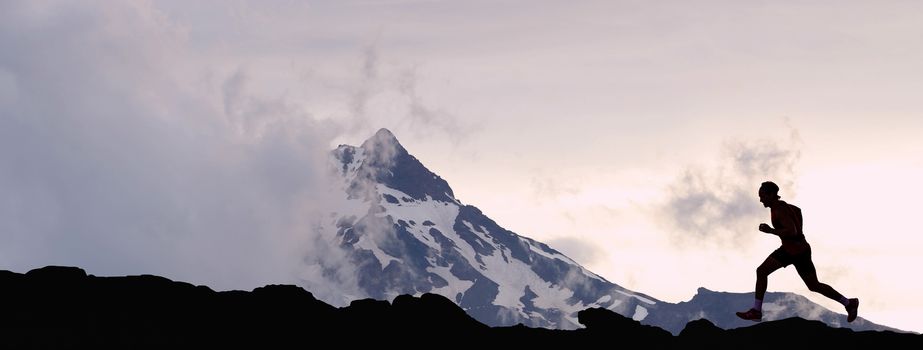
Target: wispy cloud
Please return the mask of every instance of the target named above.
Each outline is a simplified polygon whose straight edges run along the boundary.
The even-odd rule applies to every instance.
[[[479,126],[432,103],[426,101],[420,90],[421,74],[419,68],[420,64],[411,64],[395,63],[387,65],[382,64],[382,53],[377,41],[364,47],[361,54],[362,60],[358,73],[358,79],[346,87],[349,97],[349,108],[350,132],[355,133],[368,134],[383,126],[396,131],[404,131],[408,134],[417,138],[443,137],[447,138],[457,145],[479,130]]]
[[[432,130],[446,136],[456,145],[467,139],[472,134],[482,128],[473,123],[464,120],[458,116],[427,103],[423,100],[418,91],[418,72],[416,68],[405,69],[397,81],[399,90],[407,100],[408,115],[404,120],[410,130],[416,131],[418,136]]]
[[[389,62],[379,43],[381,30],[305,35],[303,20],[280,5],[248,12],[249,3],[240,3],[203,22],[197,16],[212,12],[208,7],[161,3],[173,10],[167,14],[149,3],[4,3],[0,5],[0,149],[0,234],[5,242],[0,249],[0,266],[22,270],[49,264],[79,265],[99,274],[156,273],[225,288],[325,277],[344,283],[337,290],[356,290],[333,240],[323,235],[321,213],[348,205],[327,172],[329,147],[334,140],[365,138],[382,126],[419,137],[447,137],[457,144],[477,128],[428,101],[420,89],[420,73],[401,62]],[[272,63],[296,59],[288,44],[308,39],[307,50],[342,58],[352,46],[359,63],[324,61],[323,74],[297,74],[315,71],[308,63],[282,67]],[[323,116],[303,100],[319,93]],[[294,5],[290,10],[301,13],[310,9]],[[241,40],[227,40],[232,33]]]
[[[794,190],[794,181],[797,177],[796,166],[800,156],[800,139],[796,130],[792,129],[787,139],[746,141],[736,140],[725,143],[720,161],[716,167],[705,167],[701,165],[689,165],[669,187],[669,196],[659,209],[667,225],[673,241],[678,243],[739,244],[755,231],[758,224],[767,221],[765,209],[758,200],[757,191],[762,181],[774,181],[781,187],[780,196],[791,196]]]
[[[600,246],[574,237],[560,237],[548,241],[547,244],[553,247],[584,266],[587,265],[593,264],[606,255]]]
[[[349,98],[349,118],[352,132],[363,131],[367,132],[369,127],[367,109],[371,99],[377,92],[378,74],[379,68],[377,43],[371,43],[362,50],[362,60],[358,75],[358,79],[350,89]]]
[[[327,157],[329,144],[343,126],[313,118],[282,98],[268,99],[250,94],[248,71],[242,68],[227,75],[219,74],[197,57],[182,31],[150,6],[120,3],[94,7],[65,3],[54,5],[7,2],[0,6],[0,71],[4,81],[0,118],[0,212],[0,267],[22,271],[50,264],[77,265],[97,274],[129,274],[154,273],[220,288],[247,288],[267,283],[295,282],[304,256],[314,249],[317,235],[313,231],[318,215],[343,196],[329,192]],[[199,76],[216,75],[215,84],[203,84]]]
[[[567,180],[560,177],[539,173],[532,177],[531,182],[532,193],[535,200],[540,201],[548,200],[553,201],[562,196],[572,196],[580,194],[583,191],[580,183],[572,179]]]

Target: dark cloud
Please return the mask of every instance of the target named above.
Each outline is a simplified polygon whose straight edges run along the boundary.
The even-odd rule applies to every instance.
[[[720,164],[715,168],[704,168],[700,166],[688,166],[681,175],[669,188],[669,197],[659,209],[676,243],[738,244],[754,233],[759,223],[768,221],[768,213],[758,200],[757,191],[762,181],[775,181],[781,188],[780,195],[789,197],[793,194],[796,171],[795,167],[800,157],[800,139],[794,128],[786,140],[732,141],[725,143]]]

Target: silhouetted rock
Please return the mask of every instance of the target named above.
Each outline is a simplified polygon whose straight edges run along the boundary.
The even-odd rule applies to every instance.
[[[699,319],[687,323],[686,327],[680,332],[680,336],[687,337],[712,337],[722,332],[723,330],[707,319]]]
[[[439,294],[425,293],[418,298],[408,295],[401,295],[395,298],[392,305],[396,319],[404,323],[405,325],[438,333],[452,333],[456,334],[477,332],[490,328],[467,314],[452,301]]]
[[[396,326],[396,322],[390,322],[391,316],[391,306],[389,302],[380,300],[370,299],[353,300],[348,307],[340,309],[340,318],[345,322],[344,326],[348,329],[357,331],[366,329],[373,330],[384,333],[393,331]]]
[[[47,266],[41,268],[35,269],[28,272],[26,274],[30,281],[34,283],[50,282],[52,281],[56,283],[82,282],[87,276],[86,272],[82,269],[76,267],[56,266]]]
[[[661,328],[642,324],[638,321],[626,317],[607,309],[601,308],[591,308],[578,312],[578,320],[581,324],[585,325],[587,330],[592,333],[604,333],[610,336],[615,336],[626,339],[641,340],[663,344],[672,340],[672,334]]]
[[[706,319],[698,319],[687,323],[686,327],[680,332],[679,336],[681,343],[694,344],[696,349],[705,347],[706,348],[711,348],[716,346],[721,336],[725,331]]]
[[[484,347],[502,344],[528,348],[622,346],[634,344],[649,348],[734,348],[761,349],[796,348],[812,346],[838,349],[923,348],[923,335],[887,331],[855,331],[843,328],[831,328],[821,322],[792,318],[755,324],[751,326],[725,330],[704,319],[689,322],[678,337],[658,327],[646,325],[603,308],[592,308],[578,312],[578,321],[587,328],[572,330],[533,328],[521,325],[491,328],[472,318],[452,301],[440,295],[427,293],[420,296],[400,295],[391,302],[371,299],[355,300],[348,307],[336,308],[318,300],[308,291],[293,285],[268,285],[250,291],[214,291],[209,288],[149,275],[118,277],[95,277],[78,268],[50,266],[21,274],[0,270],[0,344],[7,348],[249,348],[314,347],[320,344],[414,348],[432,348],[435,343],[463,347]]]
[[[690,322],[680,334],[679,342],[695,348],[726,349],[745,347],[759,349],[798,348],[866,349],[889,348],[895,347],[910,348],[920,348],[923,344],[923,336],[915,334],[886,331],[861,331],[857,332],[847,328],[833,328],[820,321],[792,317],[781,320],[757,323],[751,326],[725,330],[720,329],[710,321],[702,319]]]

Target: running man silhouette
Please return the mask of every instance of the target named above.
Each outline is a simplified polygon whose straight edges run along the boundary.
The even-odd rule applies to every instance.
[[[779,236],[781,240],[781,247],[772,252],[756,270],[755,300],[752,308],[744,312],[736,312],[737,316],[745,320],[760,321],[762,317],[762,304],[768,283],[768,277],[772,272],[789,265],[794,265],[798,273],[809,289],[841,303],[846,309],[848,323],[856,320],[859,303],[857,298],[848,299],[827,284],[818,281],[815,267],[811,259],[811,248],[802,232],[803,222],[800,208],[782,201],[778,195],[779,187],[771,181],[766,181],[761,184],[758,192],[760,201],[765,207],[770,208],[772,226],[765,223],[759,224],[759,231]]]

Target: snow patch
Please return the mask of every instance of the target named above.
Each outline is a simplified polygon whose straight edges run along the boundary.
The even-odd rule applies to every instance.
[[[525,241],[530,248],[530,250],[540,255],[553,260],[558,259],[575,266],[579,268],[583,274],[589,277],[605,282],[608,282],[601,277],[587,270],[573,260],[564,255],[559,253],[555,253],[547,251],[542,248],[537,241],[523,237],[522,239]]]
[[[632,317],[633,320],[640,321],[644,319],[648,314],[648,310],[640,305],[636,305],[635,313]]]
[[[579,320],[575,317],[571,316],[571,314],[567,314],[564,318],[574,325],[580,325]]]
[[[624,295],[635,298],[643,302],[654,306],[655,302],[649,299],[633,294],[618,290],[615,290],[618,292]]]
[[[435,228],[445,235],[449,232],[454,232],[454,225],[460,208],[456,205],[446,205],[447,203],[433,200],[429,196],[424,200],[414,200],[396,203],[381,201],[380,205],[385,208],[384,212],[377,215],[382,216],[391,216],[394,222],[405,220],[410,226],[407,230],[418,240],[437,251],[441,251],[441,247],[429,234],[431,228]],[[404,192],[379,184],[375,188],[381,196],[388,195],[398,198],[410,198]],[[427,221],[433,222],[431,226],[421,225]],[[410,225],[409,221],[414,221],[417,225]]]
[[[581,265],[577,265],[584,274],[590,277],[598,280],[604,282],[609,283],[609,282],[600,276],[586,269],[582,266]]]
[[[569,314],[583,309],[583,303],[571,305],[566,302],[575,294],[572,290],[551,283],[545,280],[532,270],[532,266],[517,259],[504,260],[504,256],[511,257],[512,253],[506,246],[495,244],[489,238],[489,232],[479,233],[473,230],[478,235],[501,252],[500,254],[484,255],[479,256],[485,268],[479,272],[492,281],[499,282],[499,291],[492,304],[522,311],[524,305],[520,300],[524,295],[527,286],[536,296],[532,300],[533,305],[538,308],[549,309],[560,309],[562,313]],[[475,259],[477,252],[453,230],[450,237],[460,248],[460,252],[474,267],[478,265]]]
[[[778,312],[784,310],[785,310],[785,306],[782,305],[777,303],[771,302],[769,303],[763,303],[762,308],[762,310],[769,312]]]
[[[533,241],[529,239],[524,239],[529,246],[532,251],[536,253],[545,257],[553,260],[558,259],[573,265],[578,265],[574,261],[561,254],[553,253],[545,251]]]
[[[366,158],[366,155],[364,149],[357,147],[353,147],[354,152],[352,157],[352,161],[348,164],[347,164],[345,172],[342,174],[344,178],[344,183],[348,185],[356,178],[358,171],[357,171],[361,166]]]
[[[460,293],[464,294],[475,282],[471,281],[461,280],[450,272],[452,265],[448,266],[449,267],[435,266],[427,267],[426,270],[439,276],[448,282],[448,285],[440,288],[434,288],[432,292],[449,297],[452,301],[459,302],[455,300],[455,296]]]
[[[359,240],[354,246],[363,249],[371,251],[376,258],[380,262],[382,270],[389,265],[392,261],[396,261],[400,262],[401,260],[388,254],[381,250],[375,242],[367,236],[362,236]]]
[[[469,231],[476,235],[482,240],[488,244],[495,246],[488,230],[482,226],[480,226],[480,231],[476,230],[471,223],[463,220],[462,223],[468,227]],[[493,252],[488,253],[491,255],[496,254]]]

